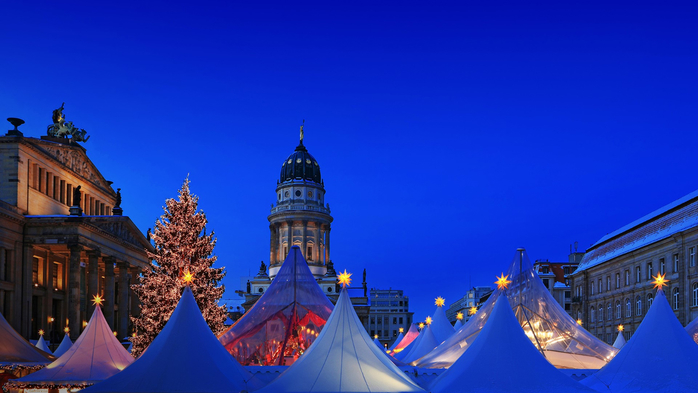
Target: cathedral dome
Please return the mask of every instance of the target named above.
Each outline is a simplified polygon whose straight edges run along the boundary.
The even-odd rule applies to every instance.
[[[296,180],[301,180],[312,181],[319,184],[322,182],[320,172],[319,164],[311,154],[307,150],[301,142],[296,148],[294,152],[283,162],[280,175],[280,183]]]

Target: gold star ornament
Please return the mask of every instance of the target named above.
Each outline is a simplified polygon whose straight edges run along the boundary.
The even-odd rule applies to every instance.
[[[665,278],[666,274],[662,274],[658,273],[657,274],[654,278],[655,280],[651,283],[654,284],[654,288],[661,290],[663,287],[668,285],[669,280]]]
[[[399,330],[400,333],[403,333],[404,332],[404,328],[400,327]]]
[[[184,282],[188,285],[193,281],[193,275],[188,269],[184,274],[182,278]]]
[[[377,333],[375,336],[374,334],[374,339],[377,339],[378,337]]]
[[[457,321],[458,320],[462,320],[464,317],[462,312],[458,312],[456,316]]]
[[[38,332],[40,336],[43,336],[45,333],[43,329],[40,329]]]
[[[621,324],[619,324],[617,328],[617,331],[620,332],[624,331],[624,326]]]
[[[497,281],[495,281],[495,284],[497,284],[499,290],[507,289],[509,284],[512,282],[508,279],[508,274],[506,277],[502,272],[501,277],[497,277]]]
[[[64,330],[65,333],[69,333],[70,331],[69,327],[65,327]]]
[[[425,321],[427,325],[430,325],[432,322],[432,318],[429,316],[428,315]]]
[[[103,302],[103,300],[99,294],[93,296],[93,300],[92,301],[95,306],[99,305],[101,306]]]
[[[576,323],[581,326],[583,323],[584,322],[580,319],[578,319],[577,318]]]
[[[439,307],[443,307],[445,303],[445,299],[441,297],[437,297],[435,300],[435,305]]]
[[[424,327],[424,323],[422,322],[420,322],[418,326],[419,326],[420,329],[423,329]]]
[[[477,307],[474,306],[469,309],[469,315],[474,315],[476,314],[478,310]]]
[[[336,277],[338,277],[339,284],[341,284],[343,288],[350,285],[351,281],[351,273],[347,273],[346,269]]]

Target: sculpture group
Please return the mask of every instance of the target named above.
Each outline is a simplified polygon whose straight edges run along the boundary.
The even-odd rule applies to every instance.
[[[68,135],[74,142],[85,142],[90,138],[86,134],[86,130],[75,127],[71,121],[66,122],[63,114],[64,102],[59,109],[54,110],[52,116],[53,124],[48,126],[47,132],[48,136],[63,138],[68,138]]]

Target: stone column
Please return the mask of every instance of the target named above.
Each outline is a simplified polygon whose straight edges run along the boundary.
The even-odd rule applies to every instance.
[[[4,248],[0,247],[0,281],[7,281],[7,279],[5,275],[6,269],[6,262],[7,264],[6,257],[6,253]]]
[[[307,251],[307,228],[308,220],[302,220],[302,238],[301,251],[304,256],[307,262],[308,259],[312,260],[312,255],[306,255]]]
[[[114,313],[115,307],[115,288],[114,265],[115,262],[114,257],[108,256],[102,257],[105,268],[105,282],[104,295],[105,299],[103,311],[105,319],[113,331],[115,329]]]
[[[31,333],[32,305],[33,284],[32,279],[33,253],[33,245],[24,243],[23,247],[22,278],[21,283],[22,283],[20,300],[21,298],[21,334],[25,337],[30,337]]]
[[[276,241],[275,257],[278,265],[282,263],[284,259],[281,255],[281,250],[283,249],[282,244],[281,228],[281,224],[279,223],[275,223]]]
[[[88,258],[88,283],[87,288],[86,299],[88,307],[88,313],[87,318],[91,318],[93,312],[95,307],[92,301],[94,296],[100,294],[99,289],[99,265],[100,250],[91,250],[87,252]]]
[[[315,238],[315,246],[313,252],[314,256],[314,260],[318,262],[319,264],[323,264],[322,262],[320,244],[320,223],[316,223]]]
[[[45,281],[46,293],[44,297],[44,315],[42,324],[47,323],[49,328],[45,329],[47,333],[46,337],[54,341],[58,336],[56,333],[56,326],[60,326],[60,321],[55,321],[51,322],[48,318],[56,318],[53,314],[53,301],[54,289],[53,276],[55,268],[55,264],[53,263],[51,250],[46,252],[46,279]]]
[[[72,244],[68,246],[70,252],[69,273],[68,288],[69,286],[68,299],[68,314],[70,333],[70,337],[74,342],[79,336],[81,331],[80,308],[80,259],[82,248],[79,244]]]
[[[270,230],[270,256],[269,263],[270,267],[274,265],[276,263],[275,256],[275,228],[273,224],[270,224],[269,228]]]
[[[331,260],[330,251],[330,236],[331,228],[328,223],[328,225],[326,233],[326,260],[329,261]]]
[[[290,252],[293,245],[293,221],[287,221],[288,230],[287,239],[288,246],[287,247],[288,252]],[[286,256],[287,255],[284,255],[284,260]]]
[[[134,291],[129,287],[129,292],[131,308],[131,315],[136,317],[140,315],[140,302]],[[134,284],[138,283],[138,279],[140,272],[140,268],[137,266],[131,266],[130,271],[131,283]]]
[[[128,276],[128,262],[118,262],[117,266],[119,270],[119,297],[118,301],[119,309],[119,318],[117,331],[119,340],[127,336],[128,332],[129,310],[129,302],[128,297],[129,293]]]

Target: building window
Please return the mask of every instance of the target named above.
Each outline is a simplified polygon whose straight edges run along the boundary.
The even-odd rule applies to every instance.
[[[619,289],[620,287],[621,280],[620,279],[620,273],[616,273],[616,289]]]
[[[375,330],[371,330],[371,337],[375,337]]]
[[[591,323],[595,323],[595,309],[592,305],[590,308],[590,317]]]
[[[604,317],[603,306],[601,303],[598,308],[598,320],[599,322],[603,322]]]
[[[678,254],[674,254],[673,257],[673,263],[674,273],[678,273],[679,269],[679,256]]]
[[[599,278],[598,283],[598,292],[600,293],[604,292],[602,290],[603,287],[602,286],[602,280],[603,279]]]
[[[653,302],[653,294],[651,293],[650,292],[647,296],[647,306],[648,310],[649,310]]]
[[[610,291],[611,289],[611,280],[610,276],[607,276],[606,285],[606,291]]]
[[[375,317],[371,317],[370,320],[370,324],[375,324]],[[374,335],[373,331],[371,334],[372,335]]]
[[[647,265],[647,279],[648,281],[652,280],[653,273],[653,269],[652,262],[648,262]]]
[[[543,279],[544,286],[547,288],[549,288],[549,280],[547,279]]]
[[[595,284],[592,280],[591,285],[591,289],[590,287],[591,295],[594,295],[595,291]]]
[[[679,302],[679,288],[677,287],[672,290],[673,309],[676,310],[678,310],[680,305]]]
[[[305,258],[309,261],[312,261],[313,259],[313,250],[312,246],[308,246],[307,249],[307,258]]]
[[[38,257],[33,257],[32,266],[32,283],[36,285],[35,286],[40,284],[39,279],[39,268],[41,263],[41,259]]]
[[[397,330],[393,330],[393,337],[397,337]]]
[[[631,302],[629,298],[626,298],[626,318],[628,318],[632,317],[632,307]]]
[[[621,303],[618,299],[616,302],[616,319],[620,319],[621,317]]]
[[[397,324],[397,317],[393,317],[393,324]]]
[[[66,187],[66,205],[68,206],[72,206],[73,189],[72,184],[67,184]]]
[[[698,306],[698,282],[694,283],[693,282],[692,291],[692,306]]]
[[[53,275],[52,279],[53,283],[53,288],[57,289],[58,290],[62,290],[63,288],[63,267],[62,263],[56,262],[54,262],[53,271]]]
[[[638,265],[636,268],[636,283],[642,282],[641,281],[641,269]]]
[[[399,317],[399,324],[403,324],[403,317]]]
[[[690,267],[695,267],[696,265],[696,247],[694,246],[689,249],[689,259]]]
[[[612,321],[613,317],[612,303],[611,305],[610,301],[608,304],[607,302],[607,317],[609,322]]]
[[[636,301],[636,316],[641,316],[642,314],[642,300],[640,296],[637,296]]]
[[[665,260],[664,258],[660,258],[659,261],[660,273],[662,274],[666,274],[665,264]]]
[[[547,274],[549,273],[549,267],[547,266],[543,266],[542,269],[542,273]]]
[[[566,275],[570,274],[570,268],[567,266],[566,265],[563,269],[563,274]]]
[[[629,286],[630,274],[629,270],[626,270],[625,273],[625,286]]]

